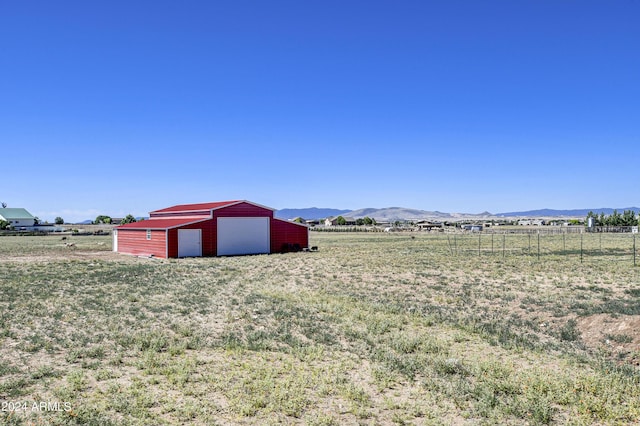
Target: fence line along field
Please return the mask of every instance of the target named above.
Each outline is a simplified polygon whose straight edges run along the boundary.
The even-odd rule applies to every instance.
[[[233,257],[159,260],[112,254],[110,237],[90,236],[61,241],[59,237],[1,237],[0,247],[0,423],[12,425],[129,425],[302,424],[313,425],[376,424],[627,424],[640,422],[640,268],[632,266],[631,236],[583,236],[580,252],[580,235],[541,235],[539,257],[537,235],[456,236],[421,234],[311,233],[311,244],[319,247],[319,252]]]
[[[485,234],[481,233],[453,234],[442,237],[434,236],[430,238],[434,250],[438,247],[442,250],[442,242],[445,242],[451,255],[502,256],[533,256],[546,262],[555,261],[571,262],[577,260],[581,263],[588,262],[601,262],[606,263],[617,262],[625,263],[629,266],[637,266],[639,262],[636,241],[636,234],[614,233],[569,233],[553,234],[533,233],[523,234]]]

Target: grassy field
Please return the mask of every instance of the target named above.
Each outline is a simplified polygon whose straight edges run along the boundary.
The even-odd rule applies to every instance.
[[[584,237],[581,263],[579,235],[545,237],[539,259],[536,236],[508,236],[504,250],[502,237],[433,235],[311,233],[311,244],[319,246],[319,252],[237,257],[160,260],[112,254],[110,237],[74,237],[70,248],[58,237],[3,237],[0,242],[0,423],[11,425],[290,424],[324,425],[365,424],[622,424],[640,423],[640,268],[633,267],[629,236]]]

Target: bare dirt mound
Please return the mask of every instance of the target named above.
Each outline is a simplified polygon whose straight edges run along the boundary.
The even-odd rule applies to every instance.
[[[625,362],[630,362],[636,366],[640,366],[640,316],[619,315],[613,316],[609,314],[597,314],[577,319],[577,326],[581,333],[582,339],[586,346],[592,349],[603,349],[609,352],[618,359],[625,358]],[[619,355],[625,355],[623,358]]]

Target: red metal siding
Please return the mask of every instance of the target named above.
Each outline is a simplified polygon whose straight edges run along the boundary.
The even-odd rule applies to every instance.
[[[221,208],[218,210],[214,210],[214,218],[217,217],[268,217],[273,218],[273,211],[269,209],[264,208],[254,205],[247,203],[243,202],[227,207]]]
[[[171,228],[178,227],[196,222],[205,220],[210,217],[193,218],[192,217],[186,218],[154,218],[137,222],[117,226],[115,229],[143,229],[141,230],[152,229],[157,230],[161,229],[163,230]]]
[[[151,239],[147,241],[147,231],[135,229],[119,229],[117,234],[118,242],[118,252],[123,253],[137,255],[152,255],[161,258],[166,258],[166,230],[151,230]]]
[[[202,229],[202,256],[206,257],[209,256],[216,256],[216,220],[210,220],[190,225],[182,226],[179,229]],[[169,257],[177,257],[178,253],[177,237],[178,229],[170,229],[169,232]]]
[[[189,212],[150,212],[150,218],[183,218],[181,217],[190,218],[205,218],[210,217],[210,210],[203,210],[205,211]]]
[[[289,251],[297,244],[300,249],[307,248],[308,246],[308,227],[277,219],[271,219],[271,253],[279,253]]]
[[[151,215],[173,212],[192,212],[203,211],[209,214],[210,210],[220,208],[226,205],[234,204],[240,202],[238,200],[234,201],[211,202],[205,203],[187,204],[177,205],[170,207],[158,210],[151,212]]]

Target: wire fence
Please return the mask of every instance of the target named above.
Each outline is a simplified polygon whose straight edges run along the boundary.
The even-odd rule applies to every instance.
[[[545,234],[541,233],[515,234],[490,234],[478,233],[476,234],[446,234],[439,237],[445,239],[447,247],[451,255],[458,256],[462,255],[489,256],[495,257],[528,256],[541,260],[545,258],[570,256],[582,263],[589,262],[623,262],[636,267],[640,261],[637,251],[636,234],[578,233]]]

